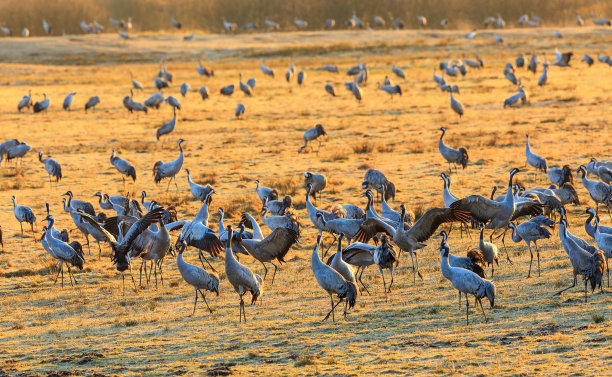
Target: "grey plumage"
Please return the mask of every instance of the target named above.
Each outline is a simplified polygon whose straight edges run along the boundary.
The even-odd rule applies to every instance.
[[[526,157],[528,164],[535,168],[544,172],[547,173],[547,164],[546,159],[532,152],[530,146],[529,140],[529,136],[526,134],[526,147],[525,151]]]
[[[135,182],[136,178],[136,172],[134,167],[127,161],[119,157],[115,156],[115,152],[113,148],[110,159],[110,163],[123,175],[123,179],[125,182],[125,176],[131,177]]]
[[[527,245],[529,249],[531,257],[529,271],[527,277],[530,277],[531,268],[533,260],[533,254],[530,245],[533,241],[536,249],[538,262],[538,276],[540,276],[540,262],[539,249],[536,242],[541,239],[549,239],[552,233],[545,227],[534,221],[527,221],[518,225],[518,226],[511,222],[508,224],[508,228],[512,229],[512,241],[517,242],[524,241]]]
[[[395,198],[395,185],[387,179],[383,173],[378,170],[374,169],[370,169],[366,171],[361,187],[364,189],[371,188],[377,191],[377,193],[382,194],[384,185],[385,189],[385,198],[387,201]]]
[[[235,114],[236,118],[240,119],[241,116],[244,115],[245,111],[245,105],[240,103],[241,104],[238,104],[235,110]]]
[[[50,100],[51,99],[47,98],[46,93],[43,93],[44,99],[35,103],[34,102],[33,111],[35,113],[41,112],[47,110],[50,104]]]
[[[20,142],[20,143],[14,146],[8,150],[6,154],[7,160],[8,161],[12,160],[13,159],[18,158],[22,159],[25,155],[31,148],[28,144],[24,142]]]
[[[34,232],[33,226],[36,221],[36,218],[31,208],[24,206],[17,205],[15,196],[12,196],[13,206],[13,212],[15,217],[20,224],[21,230],[22,235],[23,233],[23,227],[22,223],[25,222],[31,225],[32,232]]]
[[[28,109],[32,106],[31,91],[29,91],[27,96],[25,94],[19,102],[17,106],[19,113],[24,108],[28,108]]]
[[[315,200],[318,192],[320,199],[320,194],[326,187],[327,182],[326,177],[322,174],[306,171],[304,174],[304,184],[306,188],[310,183],[312,186],[312,190],[311,188],[310,193]]]
[[[220,94],[227,96],[231,96],[234,92],[234,84],[232,84],[221,88],[220,90]]]
[[[156,136],[157,140],[159,140],[161,136],[170,134],[175,128],[176,124],[176,108],[173,107],[173,118],[169,121],[158,128],[156,132]]]
[[[456,149],[449,147],[444,143],[443,138],[446,132],[446,128],[442,127],[440,129],[442,133],[439,140],[438,147],[441,154],[444,158],[449,164],[449,168],[451,163],[460,165],[464,170],[469,162],[469,157],[466,148],[462,148]]]
[[[190,187],[190,191],[193,197],[197,200],[202,201],[207,197],[209,193],[213,191],[212,187],[210,185],[204,186],[198,184],[192,181],[189,169],[185,169],[186,175],[187,173],[188,182]]]
[[[88,109],[93,108],[94,108],[95,111],[95,106],[100,103],[100,98],[97,96],[93,96],[87,101],[84,108],[86,113]]]
[[[213,312],[209,307],[202,289],[217,293],[217,297],[219,294],[219,276],[213,272],[210,273],[199,267],[188,263],[183,260],[183,253],[186,247],[186,243],[182,243],[179,247],[179,249],[176,260],[177,266],[182,277],[189,285],[193,286],[195,290],[194,313],[196,308],[198,293],[200,293],[211,314]]]
[[[304,145],[302,146],[298,149],[298,153],[301,153],[304,148],[309,144],[307,143],[315,140],[322,136],[326,135],[326,131],[325,130],[321,124],[317,124],[314,128],[311,128],[305,131],[303,137],[304,141]],[[321,143],[319,139],[319,148]]]
[[[178,158],[172,161],[165,163],[161,161],[157,161],[154,165],[153,169],[154,179],[155,183],[159,183],[166,178],[170,178],[170,181],[174,180],[176,186],[178,191],[178,186],[176,183],[175,177],[180,171],[182,167],[184,159],[184,155],[182,145],[181,145],[184,141],[183,139],[179,139],[177,143],[180,151]],[[168,188],[169,188],[170,183],[169,181]]]
[[[587,168],[583,165],[581,165],[578,170],[581,175],[583,185],[587,190],[592,199],[596,204],[596,213],[598,213],[598,206],[600,203],[608,206],[608,210],[609,212],[609,207],[612,196],[612,186],[609,185],[603,182],[598,181],[590,180],[586,178],[586,174]]]
[[[265,205],[267,201],[276,200],[278,199],[278,193],[275,189],[267,188],[269,187],[260,186],[260,184],[259,180],[255,180],[256,185],[256,189],[255,190],[260,199],[262,203],[262,205]]]
[[[62,177],[62,171],[61,166],[56,160],[49,158],[44,159],[42,158],[43,154],[42,150],[40,153],[39,151],[39,161],[44,164],[45,169],[50,177],[52,176],[56,179],[56,183],[60,181]]]
[[[451,90],[450,95],[450,105],[451,109],[455,112],[461,117],[464,113],[463,107],[461,103],[457,100],[454,97]]]
[[[74,95],[78,94],[75,92],[70,92],[64,99],[63,104],[62,106],[64,110],[69,110],[71,105],[73,101]]]
[[[190,85],[186,82],[183,82],[180,87],[180,92],[183,97],[185,97],[187,93],[188,93],[190,89]]]

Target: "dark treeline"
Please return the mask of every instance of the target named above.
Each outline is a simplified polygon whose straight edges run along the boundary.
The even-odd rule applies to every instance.
[[[18,34],[23,27],[27,27],[33,35],[43,35],[42,18],[54,26],[54,34],[66,34],[83,33],[78,24],[83,20],[89,23],[95,20],[106,27],[105,32],[114,31],[108,18],[125,19],[132,16],[135,32],[172,29],[168,18],[172,15],[183,24],[185,31],[200,30],[211,32],[223,32],[222,17],[238,24],[240,33],[244,31],[243,26],[249,22],[255,23],[264,31],[264,21],[266,17],[279,23],[282,30],[295,30],[294,17],[306,20],[309,24],[307,29],[314,30],[321,29],[328,18],[336,19],[336,29],[345,29],[347,19],[355,12],[362,22],[374,27],[372,19],[378,15],[385,19],[389,28],[396,17],[402,19],[406,28],[418,28],[417,16],[426,16],[430,28],[440,28],[440,21],[447,17],[450,29],[464,29],[482,27],[483,20],[488,16],[501,15],[509,26],[515,26],[519,17],[525,13],[539,16],[545,25],[552,26],[575,25],[575,18],[578,13],[591,25],[589,14],[612,16],[612,1],[582,0],[515,0],[511,1],[489,0],[378,0],[372,1],[352,0],[138,0],[1,0],[0,5],[0,25],[12,29],[14,34]]]

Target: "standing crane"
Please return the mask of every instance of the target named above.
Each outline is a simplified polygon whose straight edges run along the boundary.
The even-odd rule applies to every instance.
[[[34,103],[33,110],[34,113],[38,113],[44,111],[46,112],[50,104],[50,100],[47,97],[46,93],[43,93],[44,100]]]
[[[321,124],[317,124],[314,128],[311,128],[305,131],[303,137],[304,141],[304,145],[302,146],[298,149],[298,153],[301,153],[304,148],[308,145],[308,142],[311,142],[317,139],[322,136],[326,135],[326,132]],[[321,144],[321,140],[318,140],[319,144],[318,143],[318,148],[320,148]]]
[[[52,230],[55,219],[50,215],[45,218],[48,222],[48,223],[45,235],[45,240],[53,253],[53,255],[60,263],[58,274],[61,272],[62,278],[62,288],[63,286],[63,264],[66,263],[70,278],[74,279],[74,283],[77,284],[76,280],[72,275],[70,267],[71,265],[81,270],[83,269],[84,261],[81,249],[80,253],[72,246],[61,240],[54,238],[52,235],[51,228]],[[55,280],[57,281],[57,276]]]
[[[131,177],[135,183],[136,177],[136,172],[134,167],[127,161],[119,157],[115,156],[115,152],[113,148],[110,159],[110,163],[122,174],[123,183],[125,186],[125,176]]]
[[[603,182],[586,179],[586,174],[587,170],[584,165],[581,165],[576,173],[581,173],[582,184],[587,190],[592,199],[596,204],[596,214],[598,214],[598,205],[601,203],[607,206],[609,215],[612,217],[610,214],[610,202],[612,198],[612,186],[609,185]]]
[[[484,227],[482,227],[480,233],[478,248],[482,253],[487,264],[491,266],[491,278],[494,274],[494,268],[493,261],[499,267],[498,258],[498,249],[496,245],[492,243],[484,241],[483,237],[484,235]]]
[[[451,163],[461,165],[464,170],[469,162],[469,157],[466,148],[462,147],[458,149],[455,149],[446,145],[443,140],[446,131],[446,127],[441,127],[440,130],[442,133],[439,140],[438,147],[441,154],[444,158],[449,164],[449,175],[451,171]]]
[[[32,106],[31,91],[30,89],[28,92],[28,95],[24,95],[17,105],[18,110],[20,113],[22,109],[25,108],[29,109]]]
[[[86,113],[88,109],[93,108],[94,113],[95,112],[95,108],[100,102],[100,98],[97,96],[93,96],[87,101],[84,107]]]
[[[278,198],[278,192],[274,189],[262,186],[260,188],[260,184],[259,180],[255,180],[256,185],[256,189],[255,190],[260,199],[262,203],[262,205],[265,205],[267,201],[277,200]]]
[[[530,146],[529,140],[529,136],[525,134],[526,138],[526,147],[525,151],[526,157],[528,164],[535,168],[536,170],[540,170],[547,174],[547,164],[546,159],[532,152]]]
[[[176,259],[177,267],[183,279],[190,285],[194,287],[195,291],[194,310],[192,316],[195,312],[198,298],[198,291],[207,306],[207,307],[211,314],[213,312],[207,303],[206,298],[202,290],[202,289],[214,292],[219,295],[219,276],[213,272],[209,273],[203,269],[197,266],[188,263],[183,260],[183,253],[186,247],[185,242],[181,242]]]
[[[608,260],[612,255],[612,234],[604,233],[600,231],[599,218],[595,216],[595,228],[594,237],[596,241],[598,247],[604,254],[606,264],[607,268],[607,273],[608,287],[609,289],[609,267]]]
[[[198,184],[192,181],[189,169],[186,168],[185,171],[187,175],[188,181],[190,187],[190,191],[192,195],[196,200],[203,201],[207,197],[209,193],[213,191],[212,187],[210,185],[204,186]]]
[[[33,228],[35,221],[36,223],[36,218],[33,212],[29,207],[25,206],[21,206],[17,205],[15,196],[12,196],[13,206],[13,212],[15,217],[20,224],[21,229],[21,233],[23,236],[23,222],[30,223],[31,227],[32,233],[35,233]]]
[[[168,135],[175,129],[176,123],[176,109],[177,108],[173,107],[173,118],[169,121],[157,129],[156,133],[156,137],[159,142],[160,137],[164,135]]]
[[[533,221],[527,221],[518,225],[518,226],[511,222],[508,224],[508,228],[512,229],[512,240],[517,243],[523,241],[526,243],[529,249],[531,257],[530,261],[530,265],[527,277],[530,277],[531,268],[533,260],[533,254],[530,245],[532,241],[536,248],[538,264],[538,276],[540,276],[540,262],[539,249],[537,245],[537,240],[550,238],[551,232],[545,227]]]
[[[170,178],[170,180],[166,191],[168,191],[171,181],[172,183],[173,179],[178,192],[178,186],[176,182],[175,176],[179,173],[184,161],[184,156],[183,149],[181,145],[185,140],[179,139],[177,143],[179,147],[180,153],[178,158],[174,160],[167,163],[163,163],[162,161],[158,161],[154,164],[153,171],[154,179],[155,183],[158,183],[165,178]]]
[[[78,94],[75,92],[70,92],[64,99],[63,104],[63,108],[65,111],[69,111],[70,109],[70,107],[73,101],[74,95]]]
[[[55,160],[50,158],[42,159],[43,153],[41,150],[39,153],[39,162],[43,163],[44,167],[48,174],[50,183],[52,182],[51,178],[53,175],[57,184],[62,177],[62,172],[61,165]]]

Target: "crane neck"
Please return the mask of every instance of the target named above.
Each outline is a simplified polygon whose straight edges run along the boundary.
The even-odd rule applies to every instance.
[[[220,216],[218,224],[219,234],[220,234],[225,230],[224,221],[224,212],[222,211],[220,211]]]

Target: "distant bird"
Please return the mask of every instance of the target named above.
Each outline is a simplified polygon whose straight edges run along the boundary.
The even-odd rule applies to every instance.
[[[531,221],[527,221],[518,225],[518,226],[511,222],[508,224],[508,228],[512,230],[512,240],[516,243],[523,241],[527,244],[531,255],[530,265],[527,277],[530,277],[531,268],[533,260],[533,254],[530,245],[532,241],[536,248],[538,264],[538,276],[540,276],[540,262],[539,249],[537,245],[537,240],[550,238],[551,232],[546,227],[542,226],[535,222]]]
[[[586,62],[589,66],[592,66],[594,62],[593,57],[592,59],[589,55],[585,54],[583,57],[582,61]]]
[[[317,124],[314,128],[311,128],[305,131],[303,137],[304,141],[304,145],[302,146],[298,149],[298,153],[301,153],[303,150],[308,144],[308,142],[311,142],[317,139],[322,136],[326,135],[326,132],[321,124]],[[318,140],[319,144],[319,149],[322,141]]]
[[[576,16],[576,22],[577,26],[582,26],[584,25],[584,21],[580,15],[578,13]]]
[[[13,139],[0,143],[0,163],[2,160],[12,148],[20,144],[20,142],[16,139]]]
[[[30,33],[29,29],[27,28],[23,28],[22,31],[22,37],[29,37]]]
[[[267,188],[269,187],[260,186],[260,182],[261,181],[257,180],[255,181],[256,185],[256,189],[255,190],[261,201],[262,205],[265,205],[267,201],[277,200],[278,198],[278,193],[275,189]]]
[[[525,63],[525,60],[523,54],[520,54],[515,60],[515,64],[517,68],[523,68]]]
[[[242,81],[242,73],[239,73],[239,87],[242,92],[246,95],[251,96],[253,95],[253,89],[247,84]]]
[[[8,36],[12,36],[12,30],[10,28],[4,27],[0,27],[0,31],[1,29],[3,33]]]
[[[379,81],[378,85],[378,89],[379,89],[387,93],[393,98],[394,93],[395,94],[399,94],[401,97],[402,91],[399,85],[382,85],[382,87]]]
[[[131,96],[124,96],[123,100],[123,104],[126,109],[131,113],[135,112],[133,111],[140,112],[144,112],[146,115],[148,112],[147,106],[133,100],[133,89],[130,89]],[[157,96],[161,96],[161,100],[160,103],[163,102],[163,95],[157,93],[152,96],[152,97]],[[150,102],[149,105],[153,106]],[[151,99],[147,100],[148,101]]]
[[[176,20],[171,15],[170,19],[171,25],[175,28],[179,30],[182,28],[182,24]]]
[[[280,28],[279,24],[271,20],[269,20],[266,16],[264,22],[264,23],[268,29],[268,30],[275,31],[279,31],[280,29]]]
[[[373,188],[377,193],[382,195],[384,190],[385,200],[395,199],[395,185],[387,179],[385,175],[378,170],[374,169],[368,169],[365,174],[361,186],[362,189]]]
[[[220,90],[220,94],[227,96],[231,96],[234,92],[234,84],[232,84],[221,88]]]
[[[172,161],[165,163],[161,161],[157,161],[154,165],[153,170],[154,179],[155,183],[159,183],[166,178],[170,178],[167,190],[168,191],[171,182],[174,181],[175,185],[178,191],[178,186],[176,182],[175,176],[179,173],[182,167],[184,159],[184,155],[182,146],[181,144],[186,140],[179,139],[177,143],[180,151],[178,158]]]
[[[482,278],[486,278],[486,274],[484,270],[485,258],[482,252],[478,249],[470,249],[467,253],[466,257],[457,256],[449,253],[448,257],[449,265],[452,267],[457,267],[465,269],[473,272]],[[447,235],[446,231],[442,231],[440,235],[443,239],[442,243],[446,243],[448,235]]]
[[[233,22],[229,22],[223,17],[222,22],[223,20],[223,25],[226,31],[232,33],[237,30],[238,26],[237,24]]]
[[[245,110],[245,106],[242,104],[238,104],[235,110],[235,115],[237,119],[241,119],[239,118],[244,114]]]
[[[125,185],[125,176],[131,177],[135,183],[136,177],[136,172],[133,166],[127,161],[119,157],[115,156],[115,152],[113,148],[110,159],[110,163],[122,174],[123,182]]]
[[[324,26],[324,29],[328,30],[333,28],[335,25],[335,20],[333,19],[327,19]]]
[[[138,81],[134,79],[132,72],[130,72],[131,81],[132,83],[133,89],[140,90],[144,89],[143,88],[142,84]]]
[[[498,43],[502,44],[503,42],[503,38],[500,36],[496,34],[493,34],[493,39]]]
[[[356,100],[357,99],[360,103],[363,97],[363,92],[361,88],[359,87],[357,83],[353,83],[351,90],[352,93]]]
[[[306,77],[306,73],[304,71],[300,71],[297,76],[297,81],[298,85],[302,85],[303,84]]]
[[[227,226],[228,239],[226,247],[225,260],[225,272],[228,280],[240,298],[240,321],[241,323],[243,316],[246,323],[246,316],[243,296],[248,292],[250,292],[252,297],[251,304],[252,306],[263,293],[263,281],[260,276],[255,274],[247,267],[239,263],[236,259],[232,250],[231,242],[233,237],[233,232],[231,226]]]
[[[183,241],[179,247],[177,258],[177,267],[183,279],[190,285],[194,287],[195,291],[194,310],[192,316],[195,312],[199,292],[211,314],[212,312],[207,302],[202,289],[217,293],[217,297],[219,294],[219,278],[217,274],[213,272],[210,273],[199,267],[188,263],[183,260],[183,253],[186,247],[186,245]]]
[[[205,100],[209,98],[209,96],[208,91],[206,86],[202,86],[201,88],[200,86],[199,92],[202,98],[202,100]]]
[[[326,188],[327,180],[326,182],[326,177],[322,174],[306,171],[304,174],[304,182],[305,188],[312,184],[312,187],[310,191],[310,195],[316,200],[316,194],[319,193],[319,199],[322,191]]]
[[[180,87],[180,91],[182,96],[185,97],[188,92],[189,92],[190,88],[189,84],[185,82],[183,82]]]
[[[251,78],[247,80],[246,84],[252,89],[254,89],[255,85],[256,85],[256,81],[255,78]]]
[[[154,86],[159,90],[163,89],[164,88],[168,88],[169,86],[169,84],[159,77],[155,77],[154,80]]]
[[[394,27],[399,30],[400,30],[404,29],[404,23],[400,18],[396,18],[394,21]]]
[[[539,60],[537,56],[538,55],[532,54],[528,65],[527,68],[535,74],[537,70],[537,68],[539,61]]]
[[[29,109],[32,105],[31,94],[31,90],[29,90],[28,93],[28,95],[24,95],[20,101],[19,102],[17,106],[19,113],[23,108],[27,108]]]
[[[38,113],[44,111],[46,112],[50,104],[50,100],[47,97],[46,93],[43,93],[44,99],[35,103],[34,102],[33,111],[34,113]]]
[[[453,97],[452,91],[450,91],[450,105],[451,109],[459,115],[460,118],[464,113],[463,107],[461,103]]]
[[[160,106],[165,100],[163,93],[164,92],[157,92],[152,95],[146,100],[144,101],[144,105],[149,108],[152,108],[159,109]]]
[[[448,20],[445,18],[446,19],[442,19],[440,23],[441,26],[444,27],[448,26]]]
[[[403,70],[395,65],[394,64],[391,71],[399,77],[403,79],[405,79],[405,75]]]
[[[42,159],[43,153],[41,150],[39,153],[39,161],[44,164],[45,169],[49,176],[50,184],[52,175],[58,183],[62,176],[62,172],[61,165],[55,160],[50,158]]]
[[[591,173],[591,170],[604,182],[609,185],[612,181],[612,168],[609,163],[599,163],[595,158],[591,158],[591,160],[588,165],[589,173]],[[570,174],[571,176],[571,171]]]
[[[481,298],[488,297],[492,308],[494,306],[495,294],[495,288],[493,283],[480,277],[473,272],[462,268],[449,266],[449,245],[443,242],[440,247],[441,255],[441,268],[443,276],[451,282],[454,288],[458,290],[460,295],[459,303],[461,304],[461,293],[465,294],[466,298],[466,322],[469,326],[469,300],[467,294],[474,295],[476,302],[480,304],[486,323],[487,321],[486,315],[482,306]]]
[[[508,105],[510,107],[514,107],[514,105],[518,104],[519,101],[522,101],[522,103],[526,103],[526,94],[521,84],[519,82],[518,87],[518,92],[505,99],[504,102],[503,106],[505,109]]]
[[[7,160],[7,161],[11,161],[13,159],[19,158],[22,165],[23,157],[31,148],[26,142],[21,142],[9,149],[6,154]]]
[[[44,30],[48,35],[52,34],[52,29],[53,31],[52,25],[50,25],[44,18],[43,20],[43,28]]]
[[[573,175],[571,169],[569,165],[565,165],[561,168],[552,168],[548,169],[548,175],[549,179],[554,185],[561,186],[565,183],[569,183],[573,184]]]
[[[189,169],[186,168],[185,171],[187,175],[190,188],[190,192],[195,199],[200,201],[204,201],[209,193],[213,191],[212,187],[210,185],[204,186],[198,184],[192,181]]]
[[[97,96],[93,96],[87,101],[84,108],[86,113],[88,109],[93,108],[95,112],[95,106],[100,103],[100,98]]]
[[[563,38],[563,36],[560,32],[556,31],[553,31],[553,36],[556,38]]]
[[[354,307],[358,293],[357,286],[352,282],[347,281],[336,271],[321,261],[318,253],[321,240],[321,233],[317,237],[316,245],[311,256],[311,263],[312,269],[318,284],[322,288],[329,294],[331,302],[331,309],[323,320],[327,320],[331,314],[332,320],[335,321],[334,314],[335,309],[342,301],[346,300],[345,315],[346,313],[346,309]],[[339,300],[334,305],[333,294],[336,294]]]
[[[565,67],[569,67],[569,63],[572,56],[573,56],[573,52],[568,52],[562,53],[555,49],[554,53],[556,57],[556,61],[552,64],[555,66]]]
[[[547,164],[546,159],[532,152],[530,146],[529,140],[529,136],[526,134],[526,146],[525,151],[527,163],[533,167],[537,170],[544,171],[542,172],[547,173]]]
[[[187,41],[191,41],[194,38],[195,34],[196,33],[190,33],[192,34],[185,35],[183,38],[183,40]]]
[[[543,72],[539,78],[538,81],[538,85],[541,86],[545,85],[547,81],[548,68],[549,64],[545,62],[543,65]]]
[[[324,87],[325,91],[334,97],[336,96],[333,85],[330,83],[326,83]]]
[[[264,207],[268,211],[273,215],[277,215],[284,216],[286,211],[290,209],[292,205],[292,200],[291,196],[286,195],[282,200],[277,200],[267,201]]]
[[[480,232],[478,248],[482,253],[487,264],[491,266],[491,278],[494,274],[494,267],[493,263],[495,262],[496,265],[499,266],[498,259],[498,249],[496,245],[492,243],[484,241],[483,237],[484,235],[484,227],[482,227]]]
[[[210,68],[203,66],[201,60],[198,60],[198,66],[196,67],[196,71],[201,75],[203,75],[209,77],[213,77],[214,75],[214,70]]]
[[[466,38],[469,39],[473,39],[475,38],[477,34],[476,30],[474,30],[472,31],[467,34],[466,33]]]
[[[583,165],[581,165],[577,172],[581,174],[582,182],[583,186],[587,189],[591,198],[596,204],[596,212],[598,215],[598,206],[600,203],[608,207],[608,212],[610,213],[609,207],[611,203],[612,193],[612,186],[609,185],[603,182],[598,181],[590,180],[586,178],[586,174],[587,168]]]
[[[263,64],[263,60],[260,60],[260,68],[262,72],[266,75],[273,77],[274,77],[274,70],[267,67]]]
[[[181,108],[180,102],[176,98],[172,96],[168,96],[163,100],[167,103],[175,109],[176,109],[180,110]]]
[[[21,233],[23,236],[23,222],[30,223],[31,227],[32,233],[35,233],[33,228],[35,221],[36,223],[36,218],[31,208],[24,206],[17,205],[15,196],[12,196],[13,206],[13,212],[15,217],[20,224],[21,229]]]
[[[296,17],[294,17],[294,24],[299,28],[297,29],[302,29],[308,26],[308,22],[304,20],[299,19]]]
[[[427,19],[423,16],[418,16],[417,19],[418,23],[420,27],[426,27],[427,23]]]
[[[378,16],[374,16],[373,19],[374,24],[379,27],[385,27],[386,23],[384,19],[382,17]]]
[[[599,19],[594,19],[594,18],[590,21],[594,22],[592,23],[598,26],[611,26],[611,21],[608,19],[600,15]]]
[[[54,220],[53,216],[50,215],[45,218],[48,222],[45,233],[45,240],[48,246],[53,253],[53,256],[59,261],[60,265],[58,270],[58,274],[62,273],[62,287],[63,285],[63,265],[65,262],[70,276],[74,281],[76,285],[77,281],[72,275],[70,268],[71,265],[81,270],[83,270],[84,260],[80,244],[76,243],[69,244],[59,239],[54,238],[51,231],[53,228]],[[57,281],[57,276],[55,280]]]
[[[505,26],[505,22],[501,17],[499,14],[497,17],[497,26],[500,28],[504,28]]]
[[[129,39],[130,39],[130,35],[126,32],[122,32],[124,31],[118,33],[118,34],[121,38],[126,40]]]
[[[438,147],[441,154],[448,163],[449,165],[449,174],[451,169],[451,164],[461,165],[464,170],[466,168],[469,160],[469,158],[466,148],[462,147],[458,149],[454,149],[446,145],[443,140],[446,131],[446,127],[441,127],[440,130],[442,133],[439,140]]]
[[[176,123],[176,108],[173,107],[173,118],[169,121],[158,128],[156,132],[156,137],[158,141],[162,135],[168,135],[175,129]]]

